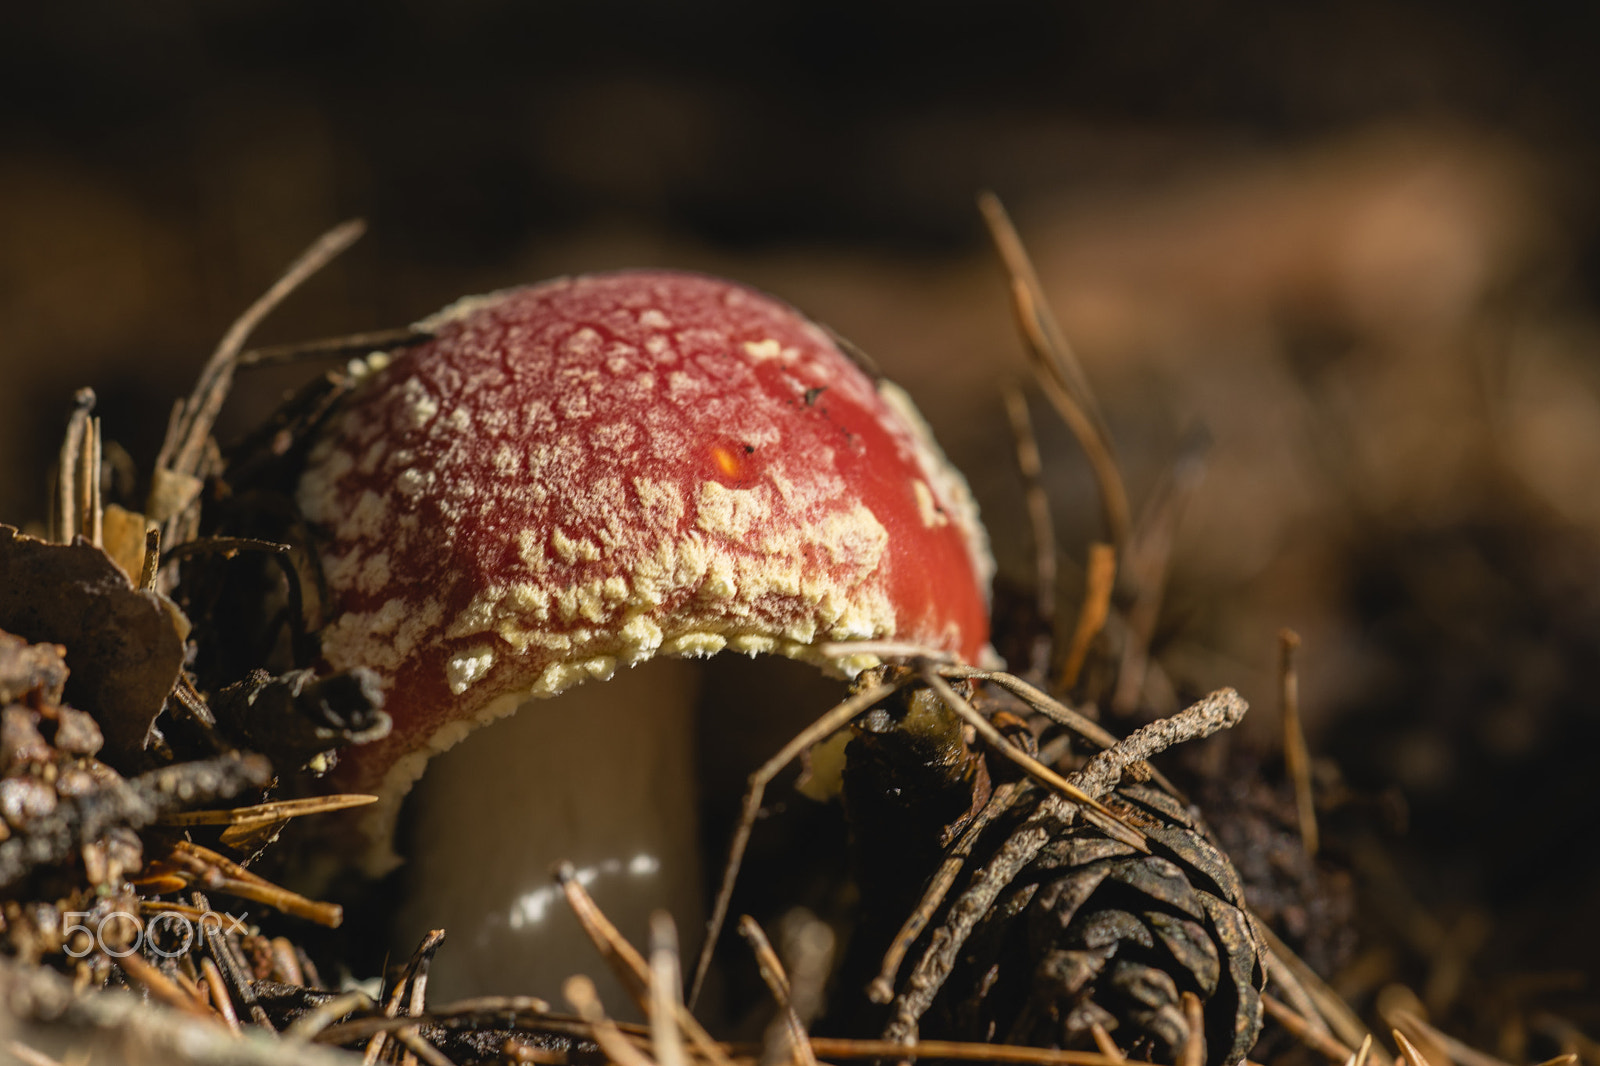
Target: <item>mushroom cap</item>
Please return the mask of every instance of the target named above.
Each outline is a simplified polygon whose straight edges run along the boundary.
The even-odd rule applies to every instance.
[[[419,325],[434,337],[391,358],[379,354],[313,446],[298,491],[298,505],[319,532],[328,599],[323,605],[322,654],[329,668],[372,667],[382,675],[394,728],[388,737],[345,752],[335,781],[386,797],[371,816],[385,827],[428,758],[531,696],[545,696],[658,655],[703,656],[725,649],[782,654],[849,675],[876,662],[869,655],[829,659],[819,642],[891,638],[950,652],[972,663],[988,653],[988,587],[993,565],[968,487],[940,452],[904,392],[867,374],[820,328],[790,307],[743,285],[687,272],[627,271],[556,280],[462,300]]]

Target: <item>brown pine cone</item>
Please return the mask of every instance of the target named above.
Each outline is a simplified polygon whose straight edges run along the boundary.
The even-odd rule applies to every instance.
[[[923,1036],[1093,1049],[1092,1025],[1098,1022],[1126,1052],[1158,1061],[1172,1061],[1190,1036],[1180,997],[1189,990],[1202,1000],[1208,1064],[1236,1064],[1252,1046],[1261,1027],[1262,953],[1244,906],[1238,877],[1228,859],[1210,842],[1198,816],[1161,789],[1125,783],[1108,803],[1146,832],[1153,854],[1147,856],[1080,823],[1066,826],[1011,883],[969,936],[955,969],[926,1018]],[[979,843],[980,855],[1002,844],[1024,809],[993,831],[992,841]]]

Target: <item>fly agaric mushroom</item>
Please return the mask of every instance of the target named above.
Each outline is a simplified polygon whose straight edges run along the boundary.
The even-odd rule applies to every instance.
[[[784,655],[848,676],[877,661],[861,654],[831,658],[824,642],[894,640],[946,651],[974,663],[987,653],[987,588],[993,567],[966,483],[945,460],[904,392],[863,372],[822,329],[779,301],[735,283],[688,273],[632,271],[564,279],[462,300],[421,324],[434,338],[389,359],[378,357],[313,447],[297,493],[302,512],[327,536],[320,549],[327,590],[321,653],[331,669],[378,669],[394,726],[388,738],[347,751],[335,774],[338,787],[378,793],[363,822],[368,873],[394,864],[390,843],[401,800],[431,760],[481,725],[522,708],[515,739],[498,727],[440,760],[415,800],[405,911],[422,924],[449,927],[459,946],[436,961],[432,986],[457,994],[554,991],[556,980],[584,964],[572,918],[551,902],[551,864],[569,858],[596,879],[595,895],[627,933],[638,933],[648,909],[668,905],[687,929],[700,913],[690,718],[693,701],[672,678],[624,669],[657,657],[699,658],[723,650]],[[560,701],[541,700],[599,679]]]

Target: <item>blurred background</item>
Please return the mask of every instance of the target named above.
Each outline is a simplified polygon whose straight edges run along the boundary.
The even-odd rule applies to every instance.
[[[105,429],[146,473],[171,408],[228,324],[314,236],[347,216],[368,218],[370,234],[275,313],[255,341],[281,342],[403,325],[466,293],[588,269],[659,264],[728,274],[777,293],[855,340],[911,391],[980,498],[1006,578],[1026,584],[1031,550],[998,384],[1027,370],[972,197],[987,186],[1006,198],[1106,411],[1137,509],[1198,431],[1210,435],[1204,478],[1181,516],[1156,649],[1175,697],[1231,683],[1258,707],[1246,729],[1272,745],[1277,628],[1303,634],[1302,701],[1325,792],[1383,806],[1382,847],[1332,854],[1376,900],[1339,974],[1357,999],[1396,979],[1421,987],[1437,1015],[1471,1016],[1475,1039],[1511,1058],[1555,1040],[1596,996],[1600,714],[1590,673],[1600,658],[1600,370],[1596,310],[1600,295],[1600,79],[1592,56],[1600,15],[1506,2],[1238,4],[648,2],[248,3],[10,4],[0,11],[0,521],[42,519],[47,468],[76,387],[96,388]],[[1063,557],[1062,611],[1076,610],[1085,544],[1101,530],[1083,457],[1041,402],[1033,405]],[[302,367],[242,376],[221,430],[236,435],[312,371]]]

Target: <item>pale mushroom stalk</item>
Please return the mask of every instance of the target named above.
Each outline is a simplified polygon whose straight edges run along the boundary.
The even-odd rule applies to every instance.
[[[620,670],[609,682],[581,685],[558,699],[529,701],[509,719],[474,734],[433,761],[411,796],[401,848],[405,852],[404,895],[395,924],[395,950],[408,949],[431,928],[449,929],[452,949],[436,956],[429,980],[443,992],[553,995],[566,975],[581,971],[595,978],[608,1008],[632,1016],[550,877],[556,861],[571,861],[580,880],[631,941],[643,944],[652,910],[669,910],[692,947],[703,922],[693,743],[697,663],[663,660]]]
[[[570,971],[595,968],[591,955],[552,938],[549,867],[563,859],[589,871],[602,907],[615,891],[618,925],[637,936],[653,906],[674,908],[685,931],[698,925],[700,865],[694,854],[692,678],[666,680],[684,664],[636,664],[729,651],[786,655],[845,677],[875,661],[821,647],[856,640],[900,640],[977,661],[987,653],[987,587],[993,564],[965,482],[945,461],[903,391],[867,376],[821,329],[783,303],[740,285],[692,274],[636,271],[569,279],[463,300],[422,324],[435,338],[389,360],[379,357],[313,446],[297,498],[324,538],[319,551],[328,590],[321,649],[328,668],[372,667],[382,675],[394,728],[386,739],[348,751],[332,784],[382,796],[364,815],[350,860],[376,874],[397,861],[391,847],[400,802],[429,761],[485,722],[528,708],[449,755],[413,804],[408,898],[398,908],[413,932],[443,924],[455,935],[434,969],[436,994],[554,993]]]

